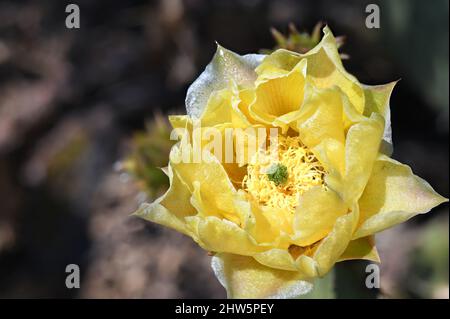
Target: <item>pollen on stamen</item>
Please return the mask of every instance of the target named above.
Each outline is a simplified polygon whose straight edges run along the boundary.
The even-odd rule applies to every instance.
[[[261,153],[256,154],[254,159],[247,165],[247,174],[244,178],[242,184],[243,189],[253,198],[263,205],[276,208],[286,209],[293,213],[298,204],[298,197],[304,192],[314,186],[325,186],[324,182],[325,170],[322,165],[312,152],[303,144],[298,136],[280,136],[278,139],[278,153],[276,158],[271,152],[271,149]]]

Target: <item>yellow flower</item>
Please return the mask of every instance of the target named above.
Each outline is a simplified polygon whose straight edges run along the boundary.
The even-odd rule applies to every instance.
[[[409,167],[389,157],[392,150],[389,99],[395,83],[376,86],[364,85],[344,70],[332,32],[325,26],[322,41],[305,55],[281,49],[267,56],[257,55],[240,56],[219,46],[215,56],[204,72],[189,88],[186,101],[188,116],[170,116],[172,127],[186,130],[192,139],[196,125],[217,130],[227,139],[227,129],[276,129],[278,138],[267,138],[275,147],[239,157],[235,150],[231,162],[213,152],[204,135],[196,145],[180,142],[173,147],[166,172],[170,180],[168,192],[153,203],[142,205],[136,214],[146,219],[172,228],[189,236],[203,248],[213,253],[212,266],[217,277],[227,290],[229,297],[241,298],[268,297],[284,298],[293,297],[309,292],[315,278],[325,276],[336,262],[352,259],[379,261],[373,234],[425,212],[447,200],[434,191],[427,182],[414,175]],[[233,133],[230,138],[235,146],[244,135],[246,149],[254,136],[246,131],[243,135]],[[202,156],[200,161],[194,159],[200,152]]]

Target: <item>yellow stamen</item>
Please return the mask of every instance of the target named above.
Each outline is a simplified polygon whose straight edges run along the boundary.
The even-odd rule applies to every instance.
[[[270,149],[264,152],[256,154],[254,159],[247,165],[247,174],[244,178],[242,184],[244,190],[261,204],[270,207],[287,209],[294,214],[298,201],[298,196],[307,190],[314,186],[324,185],[324,180],[325,170],[313,153],[301,142],[299,137],[279,136],[278,154],[274,155]],[[270,176],[270,170],[275,165],[287,168],[287,180],[283,183],[279,183]]]

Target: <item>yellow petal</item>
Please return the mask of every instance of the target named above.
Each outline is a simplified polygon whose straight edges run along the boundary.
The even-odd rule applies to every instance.
[[[213,216],[204,217],[192,216],[186,218],[186,222],[190,230],[195,234],[200,246],[206,250],[216,252],[224,252],[243,255],[252,255],[269,249],[271,247],[266,247],[257,243],[247,232],[234,223],[225,219],[220,219]]]
[[[227,291],[228,298],[294,298],[305,294],[311,291],[312,287],[311,283],[302,279],[297,272],[280,270],[275,269],[264,266],[256,261],[251,257],[242,256],[231,254],[216,254],[212,260],[212,267],[216,276]]]
[[[318,152],[315,154],[324,165],[327,171],[335,169],[340,173],[343,173],[344,167],[344,130],[342,118],[343,117],[342,94],[338,88],[317,90],[314,86],[307,85],[307,95],[297,122],[297,128],[302,142],[311,149],[319,150],[321,143],[327,143],[326,147],[322,148],[327,153]]]
[[[280,236],[280,229],[273,225],[264,213],[259,205],[249,200],[244,192],[240,189],[238,198],[236,199],[234,203],[239,211],[241,211],[242,219],[247,220],[241,227],[253,238],[259,243],[263,244],[265,246],[287,247],[289,243],[285,243]]]
[[[394,88],[397,83],[397,81],[385,84],[373,86],[365,85],[362,86],[364,91],[365,98],[365,102],[363,114],[368,117],[374,112],[375,112],[385,117],[389,107],[389,102],[392,92]]]
[[[171,115],[173,116],[169,116],[169,121],[173,128],[170,137],[171,140],[177,140],[179,141],[184,140],[184,142],[189,142],[190,140],[193,128],[193,122],[191,117],[186,115]],[[190,139],[185,139],[188,138]]]
[[[342,93],[338,88],[326,89],[317,89],[311,85],[307,85],[308,90],[306,99],[300,116],[298,126],[300,131],[300,135],[304,143],[311,148],[318,144],[325,138],[332,138],[340,142],[344,143],[344,130],[342,120],[343,113],[342,102]]]
[[[351,103],[362,113],[364,105],[364,93],[360,84],[355,77],[348,73],[344,68],[337,48],[336,41],[330,29],[327,26],[323,29],[324,35],[320,43],[306,54],[305,55],[308,60],[308,74],[313,80],[314,84],[320,88],[327,88],[336,85],[347,95]]]
[[[333,229],[320,243],[314,253],[313,258],[317,263],[319,276],[324,276],[333,266],[346,249],[352,237],[352,232],[358,216],[357,211],[353,210],[351,212],[337,219]]]
[[[218,45],[217,50],[212,60],[201,74],[191,85],[188,89],[185,102],[187,113],[194,118],[199,118],[203,112],[206,106],[210,96],[214,91],[218,91],[228,86],[231,81],[243,86],[252,86],[256,78],[255,68],[262,61],[262,55],[252,54],[241,56]]]
[[[400,163],[384,155],[379,157],[374,166],[372,174],[362,196],[359,201],[361,212],[361,223],[356,232],[354,238],[364,237],[375,233],[405,221],[410,218],[418,214],[426,213],[436,206],[448,200],[437,194],[427,182],[419,177],[413,174],[409,166]]]
[[[146,203],[142,204],[138,211],[133,214],[145,219],[174,229],[187,235],[192,236],[192,234],[186,226],[184,218],[196,214],[194,207],[190,203],[191,193],[183,182],[179,179],[177,175],[173,173],[171,166],[169,165],[167,170],[170,182],[170,186],[166,193],[151,204]]]
[[[352,126],[347,133],[345,152],[345,163],[344,200],[350,205],[357,202],[363,191],[371,174],[374,161],[377,157],[380,144],[384,128],[384,121],[382,117],[375,113],[370,117]]]
[[[262,62],[255,70],[258,75],[258,79],[261,81],[267,79],[271,79],[286,75],[297,65],[301,59],[301,55],[295,52],[283,49],[279,49],[264,58]]]
[[[338,262],[347,260],[362,259],[380,263],[380,259],[375,244],[375,240],[374,236],[367,236],[350,241],[350,242],[344,253],[342,254],[338,260]]]
[[[194,181],[193,184],[194,189],[192,193],[191,201],[191,205],[197,210],[199,216],[203,217],[208,216],[215,216],[220,218],[224,218],[238,225],[241,225],[241,216],[232,204],[233,202],[232,200],[233,194],[229,193],[225,195],[227,195],[227,206],[217,207],[215,205],[216,203],[209,198],[202,194],[208,193],[208,186],[203,185],[196,181]]]
[[[185,128],[192,129],[192,119],[190,116],[186,115],[173,115],[169,116],[169,121],[171,124],[173,128]]]
[[[194,156],[192,147],[188,146],[181,149],[180,147],[174,146],[170,154],[171,164],[174,170],[180,178],[187,186],[192,194],[197,187],[195,199],[200,200],[196,203],[201,203],[206,215],[212,214],[228,218],[232,215],[240,217],[233,202],[236,191],[227,174],[223,167],[219,162],[217,158],[210,153],[205,151],[202,155],[201,161],[197,163],[194,162]],[[183,152],[185,152],[185,156],[188,160],[183,162]]]
[[[133,215],[144,219],[173,229],[179,232],[194,238],[195,236],[186,225],[184,220],[179,218],[163,206],[156,202],[150,203],[143,203],[136,212],[133,213]]]
[[[337,85],[348,97],[351,104],[362,114],[364,109],[365,102],[365,98],[363,90],[360,84],[355,77],[350,74],[344,69],[337,47],[336,40],[328,26],[323,29],[324,34],[320,43],[306,54],[300,54],[286,50],[280,49],[265,58],[255,71],[259,77],[269,74],[282,74],[289,71],[302,59],[306,59],[308,64],[307,71],[308,78],[312,80],[315,85],[320,88],[329,88]]]
[[[219,91],[212,92],[206,107],[200,119],[202,127],[211,127],[227,123],[232,123],[234,127],[247,127],[250,123],[238,107],[240,103],[239,93],[234,84],[230,87]]]
[[[383,135],[383,139],[380,148],[380,152],[387,155],[391,155],[393,151],[392,132],[390,118],[391,118],[390,111],[389,101],[393,90],[397,82],[397,81],[382,85],[372,86],[363,85],[364,92],[365,96],[365,105],[363,114],[366,116],[370,116],[374,111],[384,117],[385,123],[385,127]]]
[[[246,118],[250,123],[255,124],[256,122],[250,114],[249,107],[253,102],[255,98],[255,91],[254,89],[250,89],[246,88],[248,89],[243,89],[239,91],[239,98],[238,109],[244,114]]]
[[[287,249],[281,249],[275,248],[264,252],[257,254],[253,256],[258,262],[264,265],[269,267],[283,270],[294,271],[298,270],[296,266],[295,261],[291,254],[289,253]]]
[[[321,50],[316,54],[307,59],[309,64],[308,71],[308,75],[316,86],[320,88],[329,88],[336,85],[348,96],[349,100],[355,108],[356,108],[362,113],[364,105],[364,96],[363,91],[359,82],[347,73],[343,73],[329,58],[325,51]]]
[[[313,278],[318,276],[317,264],[312,258],[308,256],[303,254],[299,256],[295,259],[286,249],[279,249],[275,248],[257,254],[253,256],[258,262],[266,266],[273,268],[284,270],[293,271],[297,271],[302,278]]]
[[[266,124],[271,124],[276,118],[299,109],[303,99],[306,70],[306,60],[302,60],[298,64],[291,72],[283,76],[259,81],[255,90],[256,97],[254,101],[249,107],[250,115],[255,119]]]
[[[266,219],[271,226],[272,227],[282,233],[291,234],[293,229],[292,226],[292,213],[285,209],[264,206],[260,208],[262,214]]]
[[[194,181],[194,191],[191,198],[191,204],[198,212],[198,217],[214,216],[220,219],[224,218],[238,226],[244,232],[248,234],[244,236],[250,238],[253,244],[257,243],[265,247],[283,247],[287,248],[289,244],[280,236],[280,229],[271,223],[259,206],[249,202],[245,193],[241,190],[229,195],[228,203],[229,207],[228,211],[213,206],[207,198],[203,198],[201,190],[203,186],[199,183]]]
[[[319,186],[310,189],[300,196],[299,202],[294,219],[294,226],[295,234],[293,235],[293,239],[298,246],[307,246],[312,244],[323,238],[332,230],[337,218],[347,213],[347,207],[337,193],[330,189],[325,189]]]

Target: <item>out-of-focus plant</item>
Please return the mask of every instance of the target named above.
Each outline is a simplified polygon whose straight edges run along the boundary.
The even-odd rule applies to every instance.
[[[383,40],[389,48],[390,53],[397,66],[401,70],[406,80],[414,86],[415,91],[437,112],[436,123],[438,130],[442,132],[448,132],[449,126],[449,96],[448,92],[449,82],[449,41],[449,28],[441,26],[448,25],[448,18],[449,2],[445,0],[435,0],[432,7],[423,1],[417,0],[410,0],[406,1],[383,1],[381,10],[387,14],[381,15],[383,27],[381,29]]]
[[[166,119],[160,115],[156,115],[151,121],[147,122],[145,131],[136,133],[131,140],[131,153],[122,163],[122,168],[134,178],[143,191],[152,197],[157,195],[166,190],[169,184],[168,179],[161,168],[167,165],[167,158],[173,143],[170,139],[170,135],[171,129]]]
[[[271,33],[276,43],[272,50],[266,49],[261,50],[261,53],[265,54],[269,54],[278,49],[284,49],[300,53],[305,53],[315,47],[320,42],[321,38],[321,30],[324,25],[324,22],[318,22],[313,29],[312,33],[304,32],[299,32],[294,23],[290,23],[288,27],[288,32],[286,36],[281,32],[275,28],[271,28]],[[341,48],[344,43],[345,37],[341,36],[336,37],[336,42],[338,49]],[[345,54],[341,53],[341,58],[345,59],[349,57]]]
[[[426,226],[420,234],[418,244],[411,257],[412,261],[410,272],[412,276],[408,277],[408,288],[414,297],[427,298],[448,298],[449,264],[449,247],[448,224],[448,219],[444,220],[434,220]]]

